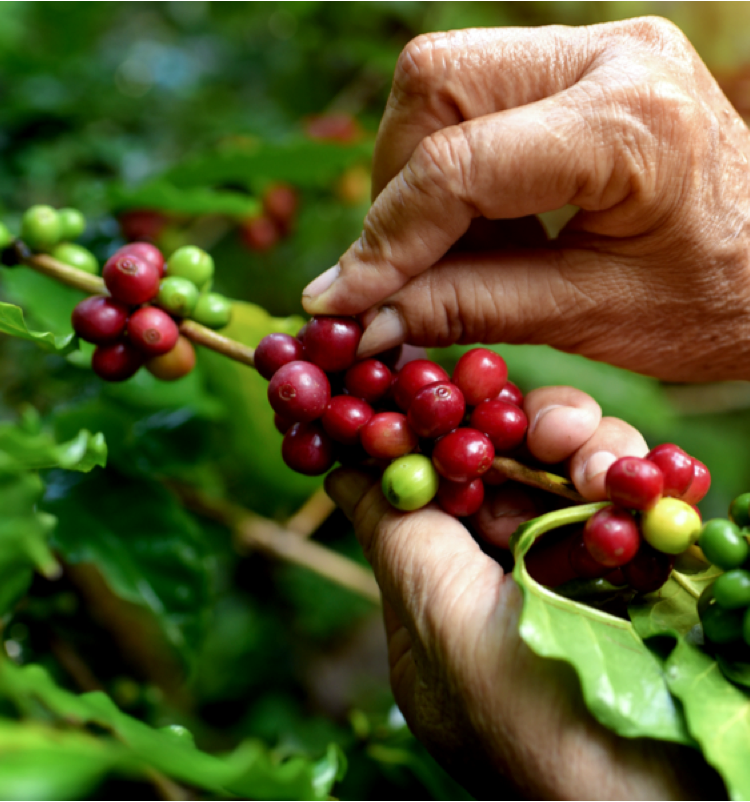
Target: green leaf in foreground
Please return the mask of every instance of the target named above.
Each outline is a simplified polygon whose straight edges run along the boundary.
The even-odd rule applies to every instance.
[[[526,571],[523,557],[537,538],[549,530],[568,524],[585,521],[604,504],[590,504],[561,510],[541,516],[519,527],[511,544],[516,561],[513,577],[524,592],[524,604],[520,624],[520,636],[534,652],[541,656],[567,662],[574,668],[579,678],[585,703],[594,716],[606,727],[626,737],[649,737],[686,744],[693,744],[680,712],[667,687],[660,662],[644,644],[631,623],[559,596],[536,583]]]
[[[682,703],[689,732],[699,744],[706,759],[722,775],[732,799],[745,800],[750,798],[750,761],[748,757],[750,741],[750,697],[747,691],[735,686],[724,677],[717,662],[710,656],[684,640],[680,640],[665,663],[667,682],[670,690]]]
[[[64,443],[57,443],[50,434],[44,432],[32,433],[14,423],[0,424],[0,474],[22,470],[38,470],[56,468],[88,472],[97,466],[103,467],[106,463],[107,449],[102,433],[92,434],[83,428],[76,436]]]
[[[47,350],[53,351],[63,355],[67,354],[76,349],[76,337],[71,333],[64,335],[56,335],[51,332],[40,332],[29,329],[24,319],[24,314],[21,308],[9,303],[0,302],[0,332],[23,339],[35,342]]]
[[[190,738],[178,738],[168,729],[157,730],[121,712],[106,694],[97,692],[77,696],[57,686],[40,666],[32,665],[20,668],[5,659],[0,661],[0,695],[28,707],[28,702],[34,700],[68,725],[96,725],[107,730],[118,740],[120,747],[106,736],[97,740],[100,744],[99,759],[92,762],[87,774],[72,773],[66,793],[46,798],[75,798],[73,791],[97,779],[97,775],[111,768],[127,769],[127,773],[157,771],[178,781],[219,794],[256,799],[326,799],[335,781],[341,777],[345,767],[345,758],[335,746],[329,746],[325,755],[317,760],[299,756],[281,762],[259,742],[247,740],[226,756],[212,756],[195,748]],[[79,752],[72,758],[79,763],[68,768],[86,772],[80,760],[83,747],[95,758],[96,749],[81,737],[75,741],[61,740],[59,753]],[[0,795],[4,798],[24,798],[24,791],[9,781],[7,786],[3,785],[4,776],[0,765]],[[38,784],[28,789],[29,798],[39,798],[41,789]],[[37,771],[47,771],[46,762],[43,768],[37,763]]]

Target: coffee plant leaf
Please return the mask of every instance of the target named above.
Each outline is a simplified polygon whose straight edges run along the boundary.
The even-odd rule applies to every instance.
[[[236,192],[213,190],[203,186],[187,187],[177,187],[164,177],[133,187],[125,185],[116,185],[111,189],[110,198],[113,207],[120,210],[144,208],[195,216],[219,214],[242,218],[252,217],[260,212],[261,206],[256,198]]]
[[[191,662],[204,634],[211,597],[209,587],[210,559],[202,531],[168,491],[153,481],[109,471],[96,473],[87,477],[55,470],[48,475],[43,507],[60,519],[53,541],[55,548],[69,564],[93,564],[115,595],[149,611],[167,640],[187,663]]]
[[[742,800],[750,798],[750,762],[748,758],[748,744],[750,740],[750,691],[736,686],[724,676],[717,661],[700,649],[682,638],[668,657],[665,666],[665,677],[671,691],[681,702],[689,732],[698,743],[707,762],[715,768],[723,778],[731,799]]]
[[[55,352],[62,355],[72,352],[77,346],[77,339],[73,333],[58,335],[48,331],[36,331],[29,328],[25,320],[23,309],[13,304],[0,302],[0,332],[8,335],[35,342],[46,350]]]
[[[346,145],[339,143],[316,141],[301,137],[297,137],[278,142],[249,139],[240,144],[225,145],[217,149],[186,160],[166,173],[165,178],[180,188],[222,184],[227,182],[244,184],[250,191],[259,191],[270,181],[286,181],[299,188],[326,188],[347,168],[355,164],[370,163],[374,142],[368,140]]]
[[[692,744],[680,711],[667,687],[660,662],[644,643],[630,622],[560,596],[538,584],[528,575],[523,558],[536,539],[546,532],[561,526],[585,521],[605,504],[597,503],[567,508],[547,514],[521,525],[510,542],[516,561],[513,575],[523,592],[524,602],[519,627],[521,637],[535,653],[545,658],[561,660],[571,665],[578,675],[585,703],[596,719],[606,727],[626,737],[650,737],[685,744]]]
[[[337,747],[330,745],[321,758],[313,759],[307,756],[294,756],[282,761],[258,741],[244,741],[233,752],[220,756],[211,755],[196,748],[192,738],[176,737],[170,728],[156,729],[120,711],[105,693],[97,692],[75,695],[57,686],[46,671],[39,665],[19,667],[4,658],[0,663],[0,693],[19,704],[35,702],[67,725],[95,725],[109,731],[119,742],[131,761],[122,760],[122,751],[117,755],[119,767],[125,766],[130,773],[137,769],[144,775],[149,771],[157,771],[175,780],[213,792],[247,798],[278,799],[327,799],[335,782],[345,771],[345,758]]]
[[[238,500],[261,514],[276,517],[288,515],[308,497],[322,482],[322,477],[306,477],[292,471],[284,463],[281,456],[282,437],[275,428],[272,410],[267,399],[268,383],[255,370],[213,352],[202,351],[200,357],[207,381],[215,395],[231,413],[224,422],[225,459],[230,462],[241,478]],[[255,347],[265,335],[274,332],[294,334],[300,329],[304,321],[296,316],[283,319],[273,317],[255,304],[235,302],[233,306],[233,319],[222,333],[244,344]]]
[[[72,439],[58,444],[51,435],[45,432],[30,434],[15,423],[0,424],[0,474],[21,470],[37,470],[53,468],[62,468],[84,472],[90,472],[94,467],[106,465],[107,456],[107,446],[102,433],[93,434],[85,429],[81,429]]]
[[[627,609],[634,628],[643,639],[668,634],[676,636],[685,635],[699,623],[696,602],[704,588],[711,584],[721,573],[721,569],[711,566],[702,572],[689,575],[674,571],[665,584],[655,592],[635,597]]]

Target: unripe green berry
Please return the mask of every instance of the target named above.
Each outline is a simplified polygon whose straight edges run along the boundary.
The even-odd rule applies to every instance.
[[[72,208],[62,208],[58,212],[61,228],[61,239],[66,240],[75,240],[83,234],[86,226],[86,221],[83,215],[78,209]]]
[[[0,222],[0,249],[3,249],[10,245],[13,242],[14,238],[9,230],[6,225]]]
[[[726,519],[711,519],[704,524],[699,538],[698,543],[706,558],[713,564],[725,570],[729,570],[740,567],[748,557],[750,550],[748,543],[736,524]]]
[[[94,254],[85,248],[77,244],[68,242],[62,242],[55,246],[51,252],[52,257],[63,263],[93,275],[99,275],[99,264]]]
[[[740,527],[744,527],[750,525],[750,493],[743,493],[734,499],[730,506],[729,515],[732,521]]]
[[[171,276],[161,280],[158,294],[155,300],[156,304],[171,314],[180,317],[187,317],[191,315],[199,296],[197,287],[188,279],[177,276]]]
[[[183,246],[174,252],[167,261],[166,272],[168,276],[177,276],[188,279],[201,289],[212,279],[214,272],[214,265],[213,258],[205,251],[195,246]]]
[[[384,471],[382,479],[382,490],[390,504],[400,510],[411,511],[419,509],[427,504],[433,499],[437,492],[439,484],[439,477],[430,459],[424,455],[416,454],[409,454],[393,461]]]
[[[61,240],[61,224],[58,212],[50,206],[44,205],[35,205],[26,210],[22,218],[20,238],[34,251],[48,251]]]
[[[701,531],[701,519],[697,512],[688,504],[676,498],[667,497],[661,499],[652,509],[642,514],[641,521],[641,527],[644,538],[652,547],[664,553],[671,554],[680,554],[696,541]]]
[[[232,306],[231,301],[222,295],[215,293],[202,293],[198,298],[191,316],[195,321],[209,328],[216,329],[222,328],[230,322]]]
[[[707,606],[701,619],[705,638],[717,644],[726,644],[739,639],[743,636],[743,621],[745,614],[745,610],[726,610],[716,603]]]
[[[718,577],[713,584],[715,601],[725,609],[735,609],[750,606],[750,572],[740,569],[733,569]]]

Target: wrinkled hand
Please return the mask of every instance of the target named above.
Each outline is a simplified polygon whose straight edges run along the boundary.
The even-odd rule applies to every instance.
[[[669,380],[750,378],[750,224],[750,134],[687,40],[670,22],[648,18],[582,28],[493,29],[431,34],[417,38],[402,53],[377,141],[374,162],[374,201],[361,235],[336,266],[306,288],[305,309],[314,314],[361,314],[367,327],[360,352],[365,356],[402,341],[425,345],[479,342],[543,343]],[[581,209],[556,240],[548,242],[534,215],[567,205]]]
[[[702,764],[698,752],[643,740],[624,740],[599,726],[585,709],[574,675],[561,664],[537,658],[521,641],[517,631],[522,596],[512,579],[478,545],[465,526],[433,505],[413,513],[400,513],[386,504],[376,479],[357,470],[341,469],[327,477],[327,490],[352,521],[383,594],[393,693],[411,729],[446,767],[478,797],[497,798],[498,774],[509,777],[529,798],[620,799],[717,798],[723,794],[721,782]],[[565,462],[578,489],[589,501],[604,498],[604,472],[610,460],[623,455],[645,455],[648,447],[639,432],[621,421],[603,417],[593,399],[573,388],[544,388],[528,394],[524,406],[531,422],[527,443],[532,456],[549,463]],[[479,535],[495,543],[504,543],[518,523],[535,516],[534,497],[502,484],[473,520]]]

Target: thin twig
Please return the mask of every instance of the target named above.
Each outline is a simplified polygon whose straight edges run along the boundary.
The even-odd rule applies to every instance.
[[[306,568],[350,590],[376,604],[380,605],[380,592],[372,574],[367,568],[340,554],[314,541],[309,540],[271,521],[224,500],[210,498],[195,489],[170,483],[187,507],[197,513],[217,521],[232,531],[236,547],[241,551],[258,550],[268,555]]]
[[[184,320],[179,325],[180,333],[195,343],[206,347],[222,354],[236,361],[251,367],[255,367],[254,357],[255,349],[218,333],[191,320]]]
[[[304,537],[310,537],[335,510],[336,505],[321,486],[312,494],[301,508],[290,518],[286,521],[285,526],[287,530]]]
[[[692,596],[697,599],[700,598],[701,593],[679,572],[672,570],[671,576],[678,584]]]
[[[531,468],[517,461],[507,457],[496,457],[488,474],[516,481],[549,492],[578,503],[585,503],[585,499],[575,490],[571,481],[563,477],[544,471]]]

